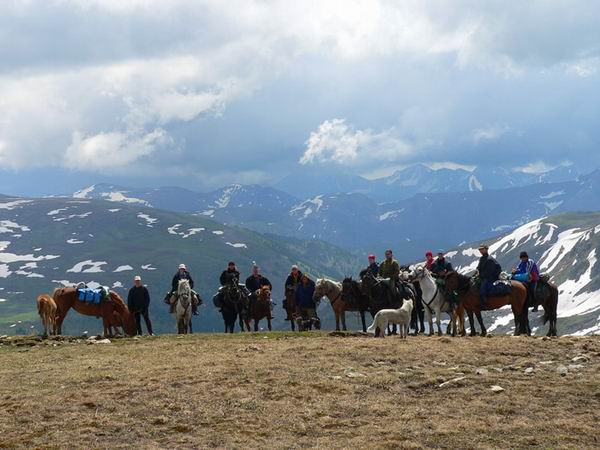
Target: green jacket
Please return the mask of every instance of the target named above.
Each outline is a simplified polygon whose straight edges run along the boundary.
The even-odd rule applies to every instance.
[[[379,276],[383,278],[389,278],[395,280],[399,279],[400,270],[399,263],[393,259],[388,261],[387,259],[380,263],[379,270]]]

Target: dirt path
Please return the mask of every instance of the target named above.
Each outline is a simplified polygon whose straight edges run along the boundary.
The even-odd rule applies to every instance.
[[[309,447],[332,448],[599,448],[600,438],[600,337],[545,339],[501,337],[483,338],[410,337],[404,341],[397,338],[332,337],[324,334],[301,337],[276,332],[266,335],[198,335],[182,338],[171,336],[90,345],[68,341],[29,346],[0,345],[0,447],[86,448],[304,448]],[[495,393],[491,387],[497,385],[505,390]]]

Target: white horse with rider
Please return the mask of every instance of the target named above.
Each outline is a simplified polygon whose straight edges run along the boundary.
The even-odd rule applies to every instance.
[[[178,288],[175,296],[176,298],[176,307],[175,311],[177,324],[178,334],[187,334],[190,329],[192,314],[192,308],[193,294],[188,279],[183,279],[178,281]]]

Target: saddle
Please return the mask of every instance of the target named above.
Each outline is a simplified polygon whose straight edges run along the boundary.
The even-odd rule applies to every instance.
[[[78,295],[78,300],[84,302],[95,304],[100,304],[102,300],[109,298],[109,293],[108,288],[102,287],[95,289],[85,287],[77,289]]]
[[[490,291],[486,294],[490,297],[510,295],[512,288],[512,283],[508,280],[496,280],[492,285],[489,290]]]

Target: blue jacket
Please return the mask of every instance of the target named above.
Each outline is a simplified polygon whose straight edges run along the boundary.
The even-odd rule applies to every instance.
[[[305,309],[315,308],[316,306],[313,297],[315,290],[315,284],[313,281],[309,281],[305,286],[302,282],[298,284],[295,292],[297,307]]]
[[[526,261],[521,261],[516,269],[515,274],[526,274],[530,275],[532,282],[538,281],[539,277],[539,271],[537,265],[533,259],[529,259]]]

